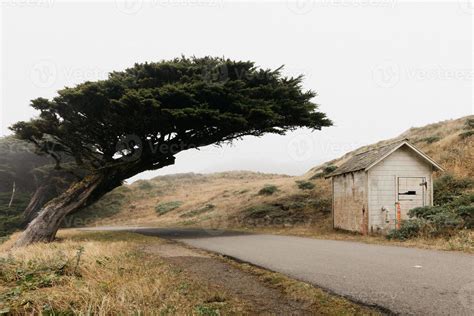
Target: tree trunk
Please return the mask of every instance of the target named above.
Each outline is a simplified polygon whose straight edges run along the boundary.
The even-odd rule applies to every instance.
[[[37,188],[30,201],[23,213],[23,225],[27,225],[34,219],[41,209],[51,198],[49,198],[48,185],[42,185]]]
[[[116,180],[111,180],[103,175],[95,174],[86,177],[82,180],[71,185],[70,188],[58,197],[47,203],[41,210],[33,221],[28,226],[16,242],[15,247],[25,246],[37,242],[49,242],[54,240],[56,233],[60,226],[62,221],[66,215],[81,208],[86,204],[91,203],[97,200],[105,194],[122,183]]]
[[[13,182],[12,193],[11,198],[9,203],[8,208],[10,208],[13,202],[16,190],[16,183],[15,181]]]
[[[27,225],[36,217],[39,212],[45,205],[47,203],[54,198],[59,196],[67,190],[74,181],[81,181],[85,175],[75,175],[61,169],[59,170],[55,170],[49,173],[48,177],[41,176],[43,177],[39,181],[35,175],[35,180],[39,183],[28,205],[23,213],[23,227]]]

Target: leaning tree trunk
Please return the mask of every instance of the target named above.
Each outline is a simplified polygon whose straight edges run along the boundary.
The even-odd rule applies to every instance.
[[[49,185],[44,184],[37,188],[30,201],[23,213],[23,225],[27,225],[29,223],[34,219],[41,209],[51,198],[49,198],[49,191],[48,193]]]
[[[87,204],[97,200],[107,192],[120,185],[120,181],[113,181],[103,175],[95,174],[97,175],[89,175],[79,182],[74,183],[69,189],[56,198],[47,203],[41,210],[36,217],[28,226],[16,242],[14,247],[19,247],[38,242],[49,242],[54,240],[56,233],[60,226],[62,221],[66,215],[79,209]]]
[[[36,217],[39,212],[45,205],[47,203],[54,198],[59,196],[66,191],[71,184],[75,181],[81,181],[85,175],[78,175],[61,169],[59,170],[55,170],[50,173],[48,177],[42,177],[28,205],[23,213],[23,225],[26,226]],[[82,172],[79,168],[76,172]]]

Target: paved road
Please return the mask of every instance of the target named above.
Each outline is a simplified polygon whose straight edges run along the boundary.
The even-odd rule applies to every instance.
[[[136,232],[177,240],[192,246],[227,255],[307,282],[363,303],[376,305],[400,314],[435,315],[474,315],[474,255],[399,247],[372,245],[354,242],[323,240],[286,236],[255,234],[244,234],[236,232],[223,232],[189,229],[135,228]]]

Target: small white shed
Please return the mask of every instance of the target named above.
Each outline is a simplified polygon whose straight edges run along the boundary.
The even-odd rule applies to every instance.
[[[328,178],[332,178],[333,198],[333,227],[345,230],[359,232],[364,234],[375,232],[385,232],[389,229],[396,227],[397,222],[408,218],[407,212],[412,208],[424,206],[429,206],[433,204],[433,172],[437,170],[444,170],[437,163],[406,140],[402,140],[357,154],[328,176]]]

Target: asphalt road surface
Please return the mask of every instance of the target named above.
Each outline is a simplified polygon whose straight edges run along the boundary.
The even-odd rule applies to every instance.
[[[468,254],[389,246],[374,245],[355,242],[326,240],[277,235],[245,234],[237,232],[196,229],[132,228],[138,233],[176,240],[195,247],[222,254],[272,270],[309,283],[364,304],[375,305],[397,314],[436,315],[474,315],[474,256]],[[117,229],[115,228],[95,228],[99,229]]]

